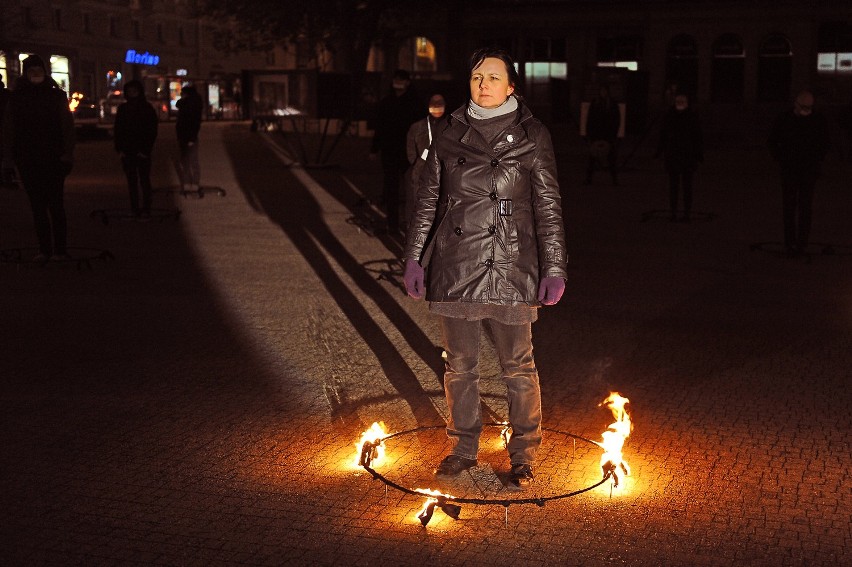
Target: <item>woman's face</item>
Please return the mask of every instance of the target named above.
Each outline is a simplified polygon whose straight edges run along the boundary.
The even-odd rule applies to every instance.
[[[470,78],[471,101],[484,108],[495,108],[503,104],[514,91],[514,86],[510,84],[507,70],[505,64],[501,59],[493,57],[487,57],[473,71]]]

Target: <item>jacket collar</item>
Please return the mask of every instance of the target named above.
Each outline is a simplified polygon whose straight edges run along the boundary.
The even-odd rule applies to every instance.
[[[513,141],[501,140],[492,147],[487,144],[483,144],[483,139],[472,127],[467,115],[467,105],[466,103],[451,113],[451,118],[457,121],[466,128],[465,132],[460,138],[460,142],[464,144],[476,147],[489,153],[515,145],[520,141],[521,135],[515,135]],[[515,121],[507,130],[514,130],[533,117],[532,113],[526,105],[519,98],[518,103],[518,108]]]

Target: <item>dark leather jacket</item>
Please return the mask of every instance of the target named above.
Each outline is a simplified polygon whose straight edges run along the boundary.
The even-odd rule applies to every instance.
[[[551,137],[545,126],[521,102],[514,121],[489,147],[467,121],[466,104],[441,121],[420,178],[414,215],[409,231],[404,258],[418,260],[426,268],[426,300],[439,302],[473,302],[503,305],[539,305],[537,294],[540,278],[547,276],[566,277],[567,258],[559,188]]]

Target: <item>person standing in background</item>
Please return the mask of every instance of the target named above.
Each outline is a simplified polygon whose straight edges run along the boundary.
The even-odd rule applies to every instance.
[[[134,217],[149,218],[152,199],[152,190],[150,178],[152,150],[157,136],[159,119],[152,105],[146,100],[142,83],[134,80],[127,83],[124,88],[126,102],[118,107],[114,127],[114,144],[121,157],[122,163],[127,179],[132,213]],[[142,202],[140,210],[139,195],[140,185],[142,194]]]
[[[181,177],[182,189],[186,191],[198,191],[200,186],[199,139],[199,134],[202,120],[203,102],[195,87],[191,85],[187,85],[182,88],[181,97],[176,104],[178,111],[176,129],[180,152]]]
[[[371,158],[380,152],[383,172],[383,202],[387,218],[387,227],[390,234],[398,233],[400,229],[400,187],[403,175],[408,168],[409,164],[406,154],[406,138],[410,125],[422,118],[425,110],[412,87],[409,72],[399,69],[393,75],[391,92],[378,102],[375,132],[370,151]]]
[[[792,111],[787,111],[778,116],[773,125],[767,144],[772,157],[780,165],[784,235],[784,245],[788,256],[795,256],[804,252],[808,245],[811,228],[812,205],[815,185],[821,173],[821,164],[829,150],[829,134],[827,122],[819,112],[815,112],[815,97],[809,90],[803,90],[796,96]]]
[[[64,202],[64,180],[73,167],[73,153],[75,142],[73,118],[66,94],[49,75],[44,61],[37,55],[31,55],[22,61],[22,74],[17,80],[8,102],[2,125],[4,169],[15,168],[29,198],[40,250],[32,262],[44,263],[51,259],[67,259],[67,223]]]
[[[618,104],[613,101],[608,86],[601,86],[598,95],[589,105],[584,129],[581,133],[589,144],[589,150],[590,154],[584,183],[588,185],[592,184],[595,171],[599,162],[605,162],[609,170],[613,186],[618,184],[617,159],[617,145],[619,137],[623,136],[621,124],[621,111]],[[581,129],[583,124],[581,120]]]
[[[434,135],[437,130],[439,119],[444,116],[446,103],[442,94],[435,94],[430,98],[428,107],[429,115],[411,125],[407,135],[407,156],[410,166],[405,177],[405,208],[404,228],[406,232],[412,216],[416,195],[418,179],[423,169]]]
[[[697,113],[689,107],[689,100],[687,94],[677,94],[673,106],[664,117],[656,157],[663,156],[666,170],[669,176],[670,220],[676,222],[679,196],[682,189],[683,195],[683,212],[682,221],[689,222],[691,218],[693,176],[698,164],[703,161],[703,138]]]

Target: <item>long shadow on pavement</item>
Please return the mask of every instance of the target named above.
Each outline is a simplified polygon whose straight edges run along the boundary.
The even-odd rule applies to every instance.
[[[418,425],[433,425],[443,423],[443,419],[432,404],[429,395],[423,388],[416,376],[379,324],[375,321],[326,258],[328,252],[360,289],[374,301],[407,341],[424,360],[436,359],[435,347],[418,326],[377,281],[361,265],[331,231],[323,219],[319,205],[308,189],[283,166],[259,138],[247,138],[230,129],[224,136],[225,148],[234,164],[252,164],[252,167],[235,167],[238,183],[246,195],[248,202],[265,214],[283,230],[322,282],[327,293],[333,297],[358,334],[375,355],[386,377],[410,407]],[[345,203],[357,201],[353,192],[351,200],[340,197]],[[331,183],[325,174],[322,184]]]

